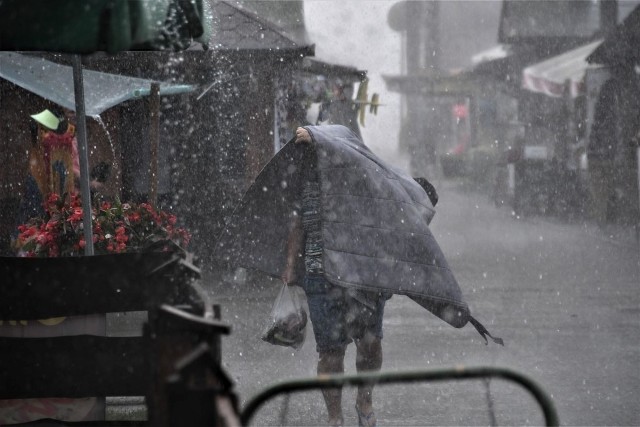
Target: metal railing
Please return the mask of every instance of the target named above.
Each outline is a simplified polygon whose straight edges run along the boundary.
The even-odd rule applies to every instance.
[[[267,401],[280,394],[288,394],[292,392],[341,387],[347,385],[355,385],[401,383],[427,381],[437,381],[497,378],[513,382],[525,388],[541,406],[546,426],[559,426],[559,419],[555,407],[551,398],[540,385],[530,378],[521,373],[509,369],[497,367],[461,367],[443,369],[396,372],[374,372],[351,375],[330,375],[290,380],[275,384],[263,390],[248,401],[241,413],[241,424],[245,426],[249,425],[257,410]]]

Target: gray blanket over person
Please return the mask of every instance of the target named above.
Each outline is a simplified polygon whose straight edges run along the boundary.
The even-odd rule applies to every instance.
[[[429,227],[435,212],[434,205],[437,200],[434,189],[423,179],[414,179],[376,156],[351,129],[339,125],[305,126],[312,137],[313,144],[286,144],[264,168],[242,198],[217,241],[214,255],[219,259],[237,266],[259,270],[278,278],[286,258],[286,244],[292,217],[298,214],[296,204],[304,171],[301,165],[305,157],[305,150],[314,150],[315,165],[320,183],[321,227],[324,273],[329,283],[347,288],[405,295],[454,327],[460,328],[471,322],[487,343],[487,336],[499,344],[504,344],[500,338],[494,338],[470,313],[457,281]],[[296,277],[304,277],[302,271]]]

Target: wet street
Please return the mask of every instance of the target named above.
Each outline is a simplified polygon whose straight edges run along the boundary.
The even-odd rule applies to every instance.
[[[504,347],[491,343],[487,347],[471,325],[458,330],[449,326],[406,297],[396,295],[388,302],[384,320],[384,371],[446,368],[457,365],[506,367],[521,372],[539,383],[553,398],[562,425],[640,425],[640,251],[632,229],[600,230],[589,224],[567,223],[551,217],[518,218],[506,207],[496,208],[485,195],[465,192],[453,182],[436,182],[440,198],[432,228],[456,276],[474,316],[506,343]],[[265,343],[259,339],[280,284],[238,270],[234,278],[231,274],[206,278],[214,302],[221,304],[223,319],[232,325],[232,335],[223,338],[223,364],[234,380],[241,404],[267,386],[282,380],[315,375],[316,347],[309,324],[305,345],[298,351]],[[418,383],[378,386],[374,398],[379,425],[490,425],[495,421],[499,425],[542,425],[542,411],[526,390],[504,380],[467,380],[458,382]],[[254,419],[253,425],[323,425],[326,416],[319,390],[291,396],[288,402],[279,397],[262,407]],[[354,407],[355,389],[345,389],[343,400],[346,425],[357,425]],[[346,356],[345,373],[355,373],[355,352],[351,345]]]

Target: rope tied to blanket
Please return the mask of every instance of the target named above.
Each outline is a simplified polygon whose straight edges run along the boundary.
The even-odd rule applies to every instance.
[[[476,319],[473,316],[469,316],[469,321],[475,328],[485,341],[485,345],[488,345],[488,341],[487,336],[493,340],[497,344],[504,346],[504,343],[502,339],[497,337],[493,337],[483,325]]]

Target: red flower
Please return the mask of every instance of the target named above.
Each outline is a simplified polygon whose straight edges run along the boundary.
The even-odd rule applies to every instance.
[[[137,212],[132,212],[128,214],[127,217],[131,223],[135,223],[140,221],[141,219],[141,215]]]
[[[147,203],[136,204],[122,203],[117,199],[114,203],[104,202],[92,210],[93,240],[97,254],[104,253],[114,253],[143,251],[153,243],[160,241],[172,241],[184,247],[188,243],[190,236],[186,230],[176,226],[178,221],[175,215],[159,210]],[[62,196],[55,194],[48,195],[44,218],[33,218],[26,223],[18,226],[19,235],[15,243],[22,256],[58,256],[81,255],[86,245],[81,225],[84,213],[79,196],[75,193]]]
[[[21,237],[26,238],[32,237],[38,233],[38,229],[36,226],[32,226],[22,225],[20,227],[19,225],[19,230],[22,234]]]
[[[74,223],[82,221],[83,217],[83,211],[81,207],[77,207],[75,208],[74,208],[71,215],[69,216],[68,221],[72,223]]]
[[[38,234],[40,235],[36,236],[36,242],[40,245],[45,245],[47,242],[46,234]]]
[[[47,204],[50,205],[54,205],[54,206],[60,201],[60,197],[58,194],[54,193],[50,193],[47,200]]]
[[[47,231],[51,231],[55,230],[58,226],[59,221],[58,221],[54,219],[50,219],[46,224],[45,228]]]
[[[128,242],[129,238],[126,233],[126,230],[124,226],[119,226],[115,229],[116,237],[116,241],[119,243],[123,243]]]

